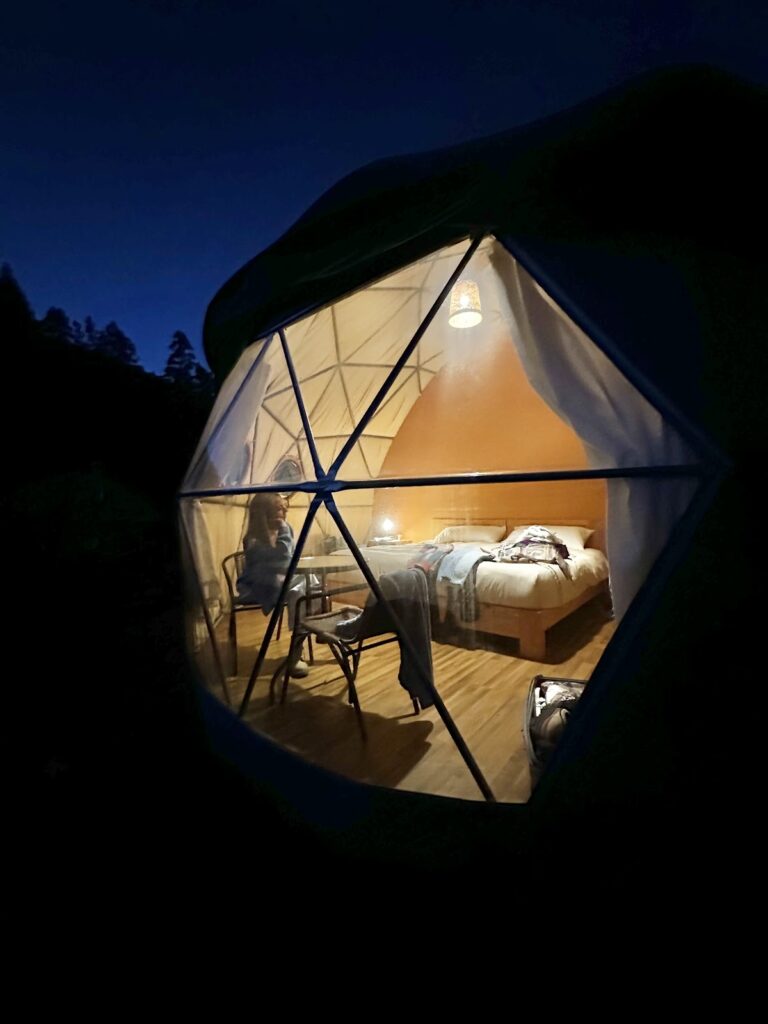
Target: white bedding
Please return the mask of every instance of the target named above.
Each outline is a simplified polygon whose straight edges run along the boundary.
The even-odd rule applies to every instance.
[[[488,561],[478,563],[476,577],[476,597],[479,602],[518,608],[541,609],[558,607],[577,597],[590,587],[608,577],[608,562],[603,552],[597,549],[588,548],[570,551],[569,565],[573,579],[567,580],[556,565],[533,563],[500,563]],[[377,578],[382,573],[404,568],[414,559],[423,545],[418,543],[405,545],[364,547],[361,551]],[[456,543],[454,547],[471,546]],[[484,545],[489,551],[495,545]],[[438,583],[438,590],[447,585]]]

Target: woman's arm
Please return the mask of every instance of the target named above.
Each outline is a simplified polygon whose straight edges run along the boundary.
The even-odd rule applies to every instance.
[[[280,566],[280,571],[285,572],[288,567],[295,548],[293,532],[291,527],[287,522],[283,522],[278,529],[275,547],[275,563]]]

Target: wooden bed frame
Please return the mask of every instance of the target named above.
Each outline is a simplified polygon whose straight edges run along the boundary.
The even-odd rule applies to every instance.
[[[547,630],[582,606],[599,597],[609,597],[608,579],[592,586],[566,604],[546,609],[529,609],[478,602],[479,616],[471,625],[474,630],[519,640],[519,657],[541,662],[546,656],[546,636]],[[433,538],[445,527],[468,524],[504,526],[506,537],[515,527],[537,523],[546,523],[550,517],[545,514],[522,519],[518,516],[513,519],[489,516],[458,517],[454,515],[437,515],[432,517]],[[564,520],[558,516],[561,525],[586,527],[595,531],[586,546],[604,550],[604,525],[600,521],[577,519]],[[364,602],[368,590],[349,592],[343,599],[353,604],[357,601]],[[344,584],[345,576],[340,573],[339,582]]]
[[[471,628],[483,633],[491,633],[520,641],[519,655],[534,662],[542,662],[547,654],[547,630],[579,608],[598,597],[608,596],[608,580],[603,580],[566,603],[553,608],[512,608],[502,604],[487,604],[482,601],[478,602],[479,613]],[[506,538],[516,526],[526,526],[532,523],[552,521],[551,513],[544,512],[527,518],[486,515],[459,516],[439,513],[432,517],[433,538],[446,526],[459,526],[469,521],[481,525],[504,526]],[[557,522],[562,526],[584,526],[594,531],[586,546],[604,550],[604,523],[593,519],[564,519],[558,515]]]
[[[480,614],[472,624],[473,628],[480,631],[519,639],[519,657],[540,662],[546,658],[546,631],[551,627],[591,600],[608,593],[607,579],[587,589],[568,603],[553,608],[537,610],[479,603]]]
[[[608,580],[604,580],[589,588],[575,598],[563,605],[545,609],[518,608],[478,602],[479,616],[471,625],[477,631],[519,639],[519,657],[540,662],[546,658],[546,631],[580,607],[599,597],[609,595]],[[518,516],[512,519],[502,516],[471,516],[471,524],[504,526],[506,537],[515,527],[548,522],[551,517],[545,512],[536,516],[530,516],[524,520]],[[560,520],[560,525],[585,527],[594,531],[586,546],[604,549],[604,525],[601,521],[578,519]],[[455,515],[433,515],[434,537],[445,527],[466,524],[468,518],[460,518]]]

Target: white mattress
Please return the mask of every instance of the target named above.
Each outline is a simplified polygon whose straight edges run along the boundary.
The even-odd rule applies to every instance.
[[[608,577],[608,561],[602,550],[588,548],[572,551],[569,563],[573,579],[567,580],[556,565],[532,563],[498,563],[489,561],[478,563],[476,577],[476,595],[479,602],[517,608],[540,609],[558,607],[581,595],[584,591]],[[365,547],[360,550],[376,575],[403,568],[416,556],[422,545],[418,543],[388,547]]]

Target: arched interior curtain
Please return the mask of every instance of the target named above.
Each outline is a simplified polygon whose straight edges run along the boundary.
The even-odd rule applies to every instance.
[[[211,534],[211,525],[206,516],[203,503],[198,500],[184,502],[181,509],[182,517],[182,528],[186,536],[182,540],[182,548],[191,555],[191,569],[195,572],[198,584],[190,607],[194,609],[195,620],[192,624],[193,636],[193,646],[196,651],[207,638],[205,616],[202,603],[206,604],[206,611],[214,622],[221,610],[223,592],[215,550],[215,544]]]
[[[555,412],[574,429],[584,443],[589,463],[593,468],[621,468],[695,463],[696,457],[677,432],[500,244],[494,246],[490,257],[502,288],[500,296],[513,329],[512,337],[531,385]],[[617,619],[623,615],[692,498],[697,483],[683,478],[678,480],[626,479],[608,480],[607,545],[614,608]]]
[[[250,481],[254,434],[265,394],[272,375],[272,369],[267,359],[273,338],[271,337],[247,347],[220,389],[182,487],[185,491],[214,489],[238,486]]]

